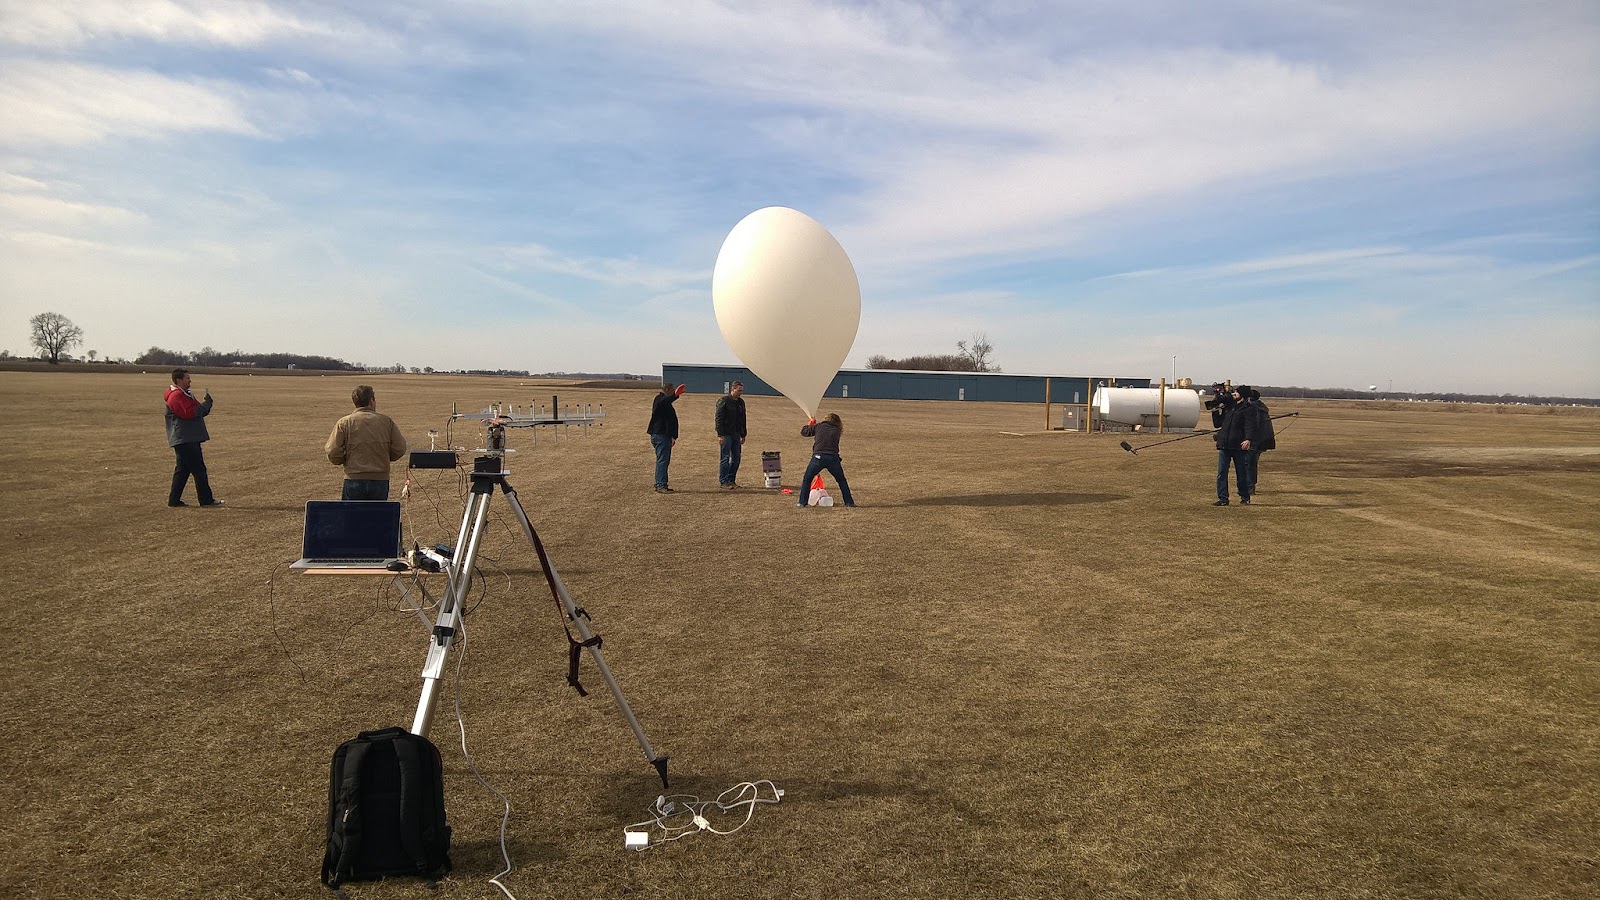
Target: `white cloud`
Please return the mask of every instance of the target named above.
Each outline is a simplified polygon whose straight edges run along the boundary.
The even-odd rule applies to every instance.
[[[260,136],[237,103],[217,85],[174,79],[150,71],[120,70],[100,66],[27,60],[0,64],[0,119],[9,123],[0,140],[9,145],[74,144],[96,141],[112,135],[153,136],[186,131],[217,131]]]
[[[634,287],[663,292],[693,282],[710,283],[710,270],[686,271],[650,264],[635,258],[618,258],[604,257],[576,258],[567,256],[541,245],[530,244],[503,248],[496,254],[505,266],[568,276],[613,287]]]
[[[97,41],[141,39],[177,44],[253,45],[275,36],[322,30],[297,17],[281,11],[281,5],[264,2],[219,0],[183,3],[176,0],[70,0],[66,2],[41,2],[37,0],[5,0],[0,3],[0,42],[33,47],[69,48]]]
[[[137,223],[144,219],[140,214],[118,207],[78,202],[46,196],[36,193],[24,193],[0,190],[0,213],[17,223],[125,225]]]
[[[13,192],[41,192],[49,190],[49,184],[43,181],[9,172],[0,171],[0,191]]]

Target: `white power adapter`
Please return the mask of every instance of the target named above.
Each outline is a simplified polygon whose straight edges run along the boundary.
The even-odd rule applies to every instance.
[[[649,837],[648,832],[636,831],[625,831],[625,848],[630,849],[643,849],[648,847],[649,843]]]

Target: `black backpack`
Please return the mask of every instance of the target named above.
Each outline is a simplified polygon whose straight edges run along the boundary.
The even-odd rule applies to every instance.
[[[424,737],[393,727],[364,733],[340,746],[333,756],[330,781],[327,847],[322,869],[322,882],[333,889],[347,881],[371,880],[396,875],[421,877],[434,881],[450,871],[449,846],[450,830],[445,817],[442,764],[438,749]]]

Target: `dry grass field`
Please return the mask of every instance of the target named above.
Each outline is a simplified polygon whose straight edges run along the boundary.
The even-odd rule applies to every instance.
[[[1018,897],[1595,897],[1600,892],[1600,415],[1592,410],[1277,401],[1280,449],[1264,457],[1257,505],[1213,508],[1214,450],[1206,437],[1128,455],[1114,436],[1047,433],[1039,406],[842,400],[844,462],[862,507],[795,511],[789,498],[759,488],[760,450],[780,450],[791,485],[807,457],[801,415],[784,399],[753,397],[742,491],[718,491],[710,395],[685,396],[670,497],[652,493],[647,391],[441,376],[380,376],[379,404],[421,448],[452,411],[493,401],[604,404],[606,425],[560,436],[511,431],[510,477],[576,600],[590,611],[611,665],[653,744],[672,755],[673,790],[708,798],[744,780],[771,778],[787,795],[731,837],[700,834],[639,853],[623,849],[622,826],[642,819],[662,788],[588,661],[585,699],[566,687],[565,636],[532,554],[498,498],[470,611],[458,700],[474,762],[510,803],[508,887],[519,897]],[[318,898],[330,754],[359,730],[409,724],[418,699],[426,631],[388,580],[292,576],[304,500],[337,497],[341,477],[320,449],[358,378],[196,375],[217,398],[206,455],[224,510],[164,507],[173,458],[161,428],[165,372],[142,374],[0,372],[0,401],[13,428],[0,469],[0,521],[10,542],[0,790],[0,896],[11,898]],[[474,779],[460,748],[453,678],[431,734],[444,753],[455,872],[435,890],[412,880],[350,886],[352,898],[498,898],[500,802]],[[452,472],[420,472],[405,510],[409,538],[452,543],[462,514],[461,485]]]

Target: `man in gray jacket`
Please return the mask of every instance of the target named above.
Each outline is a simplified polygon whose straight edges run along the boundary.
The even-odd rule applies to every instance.
[[[201,444],[209,439],[205,418],[212,411],[213,399],[207,390],[203,401],[197,400],[190,390],[192,379],[187,369],[177,368],[172,371],[172,382],[165,395],[165,414],[167,438],[176,455],[176,464],[169,492],[168,507],[187,507],[181,497],[192,474],[201,507],[218,507],[224,505],[222,500],[215,498],[210,486]]]

